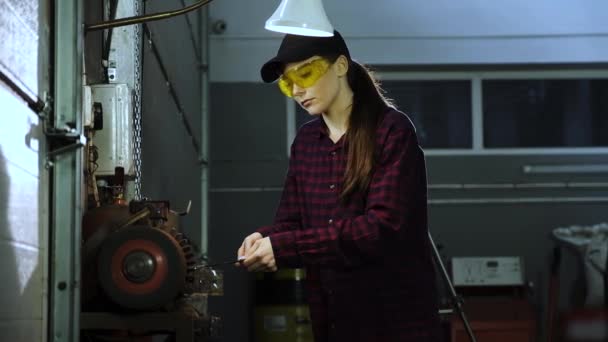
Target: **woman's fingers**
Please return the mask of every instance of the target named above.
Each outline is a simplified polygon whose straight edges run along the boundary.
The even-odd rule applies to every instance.
[[[271,264],[269,256],[261,257],[259,255],[252,259],[252,262],[247,269],[248,271],[253,272],[262,272],[262,271],[266,272],[270,270],[271,268]]]
[[[269,237],[257,240],[251,247],[243,263],[244,267],[246,267],[248,271],[252,272],[263,271],[277,271],[276,263],[273,252],[271,243]]]
[[[237,253],[237,258],[239,261],[243,260],[244,256],[244,242],[238,250]],[[236,267],[240,267],[242,263],[243,262],[238,262],[234,264]]]
[[[256,248],[252,249],[256,242],[263,238],[261,234],[256,232],[248,236],[244,239],[242,244],[237,251],[237,257],[240,261],[234,265],[238,267],[241,266],[248,255],[252,253]]]
[[[244,246],[244,254],[241,255],[246,255],[250,253],[250,249],[255,242],[261,239],[262,239],[262,235],[256,232],[250,235],[246,238],[245,237]]]

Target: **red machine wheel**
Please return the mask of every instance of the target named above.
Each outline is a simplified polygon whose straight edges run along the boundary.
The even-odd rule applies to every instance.
[[[124,308],[139,310],[150,310],[159,308],[173,300],[177,295],[184,291],[187,265],[182,248],[172,235],[164,231],[146,226],[134,226],[119,230],[113,233],[103,242],[98,258],[98,276],[101,287],[110,300]]]

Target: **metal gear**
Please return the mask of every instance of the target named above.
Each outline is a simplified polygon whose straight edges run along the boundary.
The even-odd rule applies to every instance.
[[[196,260],[194,248],[188,237],[174,227],[168,230],[173,237],[179,244],[186,259],[186,264],[187,266],[185,279],[187,283],[187,289],[191,289],[191,284],[194,280],[194,273],[196,264]]]

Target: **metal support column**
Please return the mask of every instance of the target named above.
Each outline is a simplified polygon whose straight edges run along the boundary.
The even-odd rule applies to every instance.
[[[73,342],[79,340],[80,284],[79,280],[80,268],[80,240],[82,209],[81,180],[82,170],[82,149],[69,149],[53,155],[50,171],[51,191],[50,195],[51,221],[49,266],[50,278],[50,304],[49,341]],[[81,106],[83,54],[83,1],[54,1],[54,25],[53,29],[54,55],[53,131],[80,136],[82,131]]]

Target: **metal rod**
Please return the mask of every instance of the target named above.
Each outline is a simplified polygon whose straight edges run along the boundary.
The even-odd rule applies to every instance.
[[[467,318],[463,310],[462,306],[463,300],[456,292],[450,279],[447,271],[441,259],[441,257],[435,244],[431,234],[428,232],[429,239],[432,249],[435,260],[440,269],[442,276],[448,287],[454,308],[459,314],[471,342],[476,342],[474,334],[470,326]],[[447,310],[440,310],[440,313],[444,312]]]
[[[87,32],[124,26],[160,20],[184,14],[197,9],[211,2],[213,0],[202,0],[187,7],[177,10],[156,13],[147,15],[122,18],[117,19],[85,26],[85,31]]]
[[[199,157],[200,164],[201,196],[200,206],[201,210],[200,216],[201,220],[201,233],[199,246],[203,255],[208,256],[209,218],[209,209],[210,205],[209,188],[210,183],[209,176],[209,130],[210,114],[209,110],[210,100],[210,83],[209,66],[210,60],[209,45],[209,8],[205,6],[199,13],[200,54],[200,110],[201,114],[200,125],[200,135],[201,149]]]
[[[194,267],[195,269],[204,268],[211,268],[219,266],[241,263],[244,259],[240,258],[236,260],[234,260],[221,262],[212,264],[198,265]]]
[[[0,81],[4,82],[7,86],[19,96],[22,100],[26,102],[29,108],[36,114],[42,118],[41,113],[47,110],[48,104],[44,101],[39,98],[32,92],[24,86],[21,86],[17,83],[22,83],[13,77],[11,77],[10,72],[6,71],[0,63]]]
[[[125,228],[142,219],[146,217],[150,214],[150,211],[147,207],[136,213],[130,217],[124,222],[119,226],[118,230]]]
[[[74,143],[69,145],[58,148],[47,153],[47,160],[51,160],[57,156],[62,154],[79,148],[85,145],[86,145],[86,139],[82,134]]]

